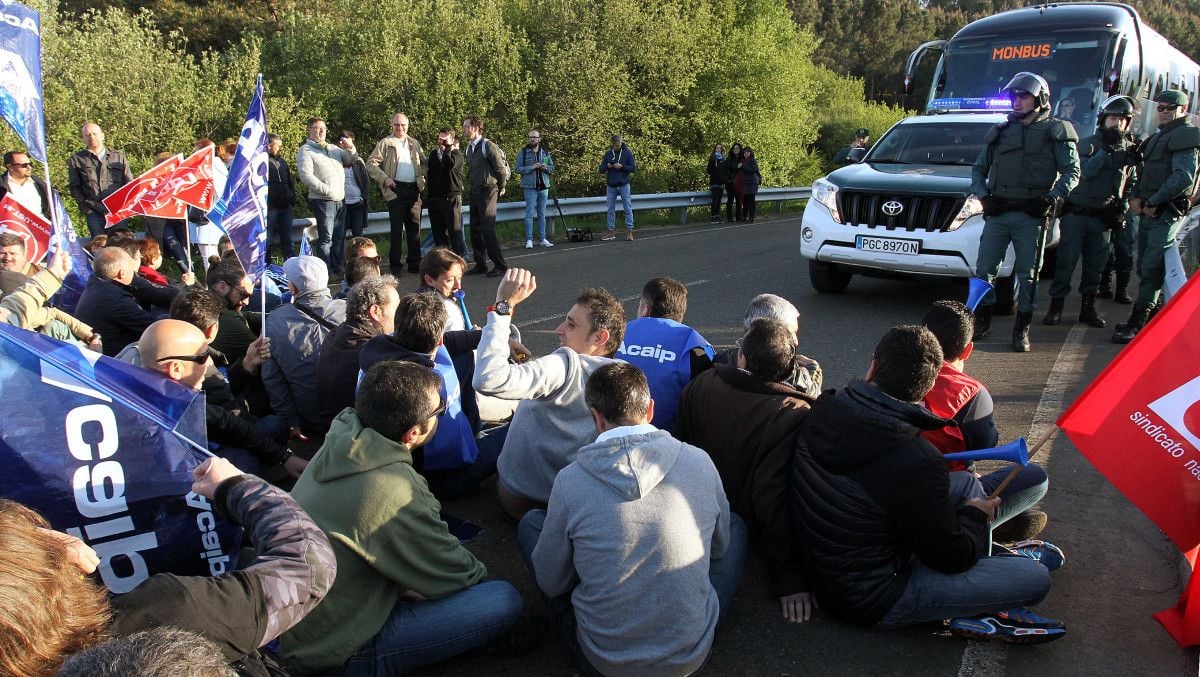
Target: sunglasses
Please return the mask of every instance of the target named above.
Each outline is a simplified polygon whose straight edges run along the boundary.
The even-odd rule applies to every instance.
[[[174,360],[190,362],[201,365],[205,364],[211,359],[217,367],[228,366],[228,361],[224,354],[210,347],[206,347],[204,352],[195,355],[175,356],[168,356],[157,359],[155,363],[161,363],[167,361]]]
[[[448,405],[447,401],[441,397],[439,399],[439,405],[431,412],[427,415],[420,418],[419,420],[423,422],[431,418],[439,417],[447,411]]]
[[[24,163],[10,163],[9,166],[22,168],[32,168],[32,162],[26,162]]]
[[[1173,105],[1167,105],[1163,104],[1165,105],[1160,105],[1156,106],[1157,112],[1163,112],[1173,110],[1179,106]]]

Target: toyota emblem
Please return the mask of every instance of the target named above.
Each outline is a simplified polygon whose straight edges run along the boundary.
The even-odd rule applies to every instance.
[[[902,203],[896,200],[891,200],[884,203],[881,208],[885,215],[894,217],[902,213],[904,207]]]

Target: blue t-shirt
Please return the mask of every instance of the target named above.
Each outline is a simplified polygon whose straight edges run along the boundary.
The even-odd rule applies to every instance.
[[[714,349],[699,333],[687,326],[672,320],[661,318],[643,317],[634,320],[627,325],[624,339],[615,357],[635,365],[645,373],[655,405],[653,424],[663,430],[671,430],[675,419],[682,391],[691,378],[691,351],[695,348],[702,348],[710,360],[714,357]]]

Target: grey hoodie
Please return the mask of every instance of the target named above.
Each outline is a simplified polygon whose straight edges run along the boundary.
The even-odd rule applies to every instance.
[[[532,557],[537,584],[550,597],[566,594],[578,580],[571,597],[577,618],[579,643],[592,664],[604,674],[683,675],[699,670],[711,648],[719,610],[718,597],[709,580],[709,559],[723,557],[729,540],[729,509],[719,475],[706,453],[659,430],[604,439],[583,447],[574,461],[559,473],[553,485],[543,531]]]

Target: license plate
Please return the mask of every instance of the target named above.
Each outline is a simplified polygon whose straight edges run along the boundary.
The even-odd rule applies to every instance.
[[[920,240],[861,236],[857,236],[856,241],[856,248],[865,251],[909,255],[918,255],[920,251]]]

